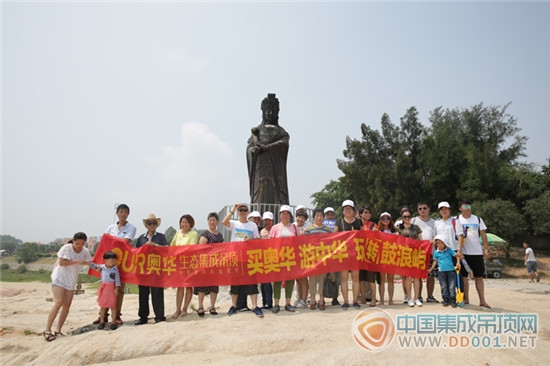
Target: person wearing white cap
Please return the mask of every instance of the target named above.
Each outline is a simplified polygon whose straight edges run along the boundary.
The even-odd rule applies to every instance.
[[[459,220],[451,217],[451,210],[450,205],[447,201],[443,201],[438,203],[438,210],[440,218],[435,221],[434,226],[434,235],[443,235],[445,238],[445,242],[449,245],[451,249],[457,251],[458,247],[462,247],[462,243],[464,238],[463,227]]]
[[[272,227],[270,233],[270,238],[276,238],[298,236],[299,234],[298,228],[294,224],[290,222],[291,216],[291,208],[287,205],[282,205],[279,210],[280,222]],[[295,312],[294,307],[290,304],[293,290],[294,288],[294,279],[285,281],[285,297],[286,301],[285,310],[291,312]],[[279,301],[281,296],[282,282],[280,281],[274,283],[273,289],[274,305],[272,309],[272,313],[278,313],[280,310]]]
[[[334,232],[346,231],[361,230],[363,225],[361,220],[355,217],[355,208],[353,200],[345,200],[342,204],[342,209],[344,216],[341,220],[337,220],[334,228]],[[346,310],[350,307],[348,299],[349,295],[348,282],[348,270],[340,271],[341,279],[341,289],[344,300],[344,304],[342,305],[342,309]],[[351,270],[352,284],[353,307],[360,308],[358,300],[359,292],[359,270]]]
[[[428,269],[428,273],[430,273],[434,270],[436,266],[438,267],[439,279],[443,301],[443,306],[447,306],[451,305],[454,309],[457,306],[456,301],[456,294],[457,278],[453,259],[456,255],[455,251],[451,249],[443,235],[436,235],[433,239],[437,249],[433,254],[433,261],[432,266]],[[460,268],[460,261],[457,261],[457,267]]]
[[[260,226],[262,218],[261,214],[257,211],[253,211],[247,216],[247,220],[250,221],[254,222],[258,227],[259,232],[261,230]]]
[[[226,227],[231,230],[231,241],[236,242],[245,241],[251,239],[258,239],[260,238],[257,225],[253,222],[247,221],[247,217],[249,210],[247,203],[236,203],[233,207],[223,219],[222,224]],[[263,313],[257,305],[258,286],[255,284],[250,285],[231,286],[230,289],[232,304],[228,312],[229,317],[233,315],[237,312],[237,303],[238,295],[241,294],[249,295],[251,299],[253,307],[253,313],[258,317],[263,318]],[[238,220],[231,219],[236,212],[238,212]]]
[[[297,308],[307,308],[307,303],[306,303],[309,291],[308,277],[296,278],[296,288],[298,297],[294,305]],[[296,208],[296,219],[294,223],[299,230],[300,234],[303,235],[306,228],[312,225],[308,220],[308,215],[305,206],[299,204]]]
[[[263,309],[271,309],[273,306],[273,287],[271,282],[266,283],[262,283],[260,287],[262,296]],[[263,218],[264,228],[260,232],[260,237],[263,239],[268,239],[270,238],[269,234],[271,229],[273,225],[273,221],[274,217],[272,212],[268,211],[263,213]]]

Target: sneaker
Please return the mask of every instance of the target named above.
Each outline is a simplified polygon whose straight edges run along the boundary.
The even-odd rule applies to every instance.
[[[411,300],[407,300],[409,301],[407,302],[409,307],[414,307],[415,305],[415,301],[413,299],[409,299]]]
[[[424,301],[422,297],[423,296],[418,297],[418,298],[423,304]]]
[[[404,298],[403,303],[406,304],[409,302],[408,298],[405,294]]]
[[[118,326],[116,323],[115,321],[115,323],[111,323],[110,325],[110,329],[112,330],[116,330]]]
[[[353,305],[354,308],[360,308],[360,306],[358,302],[354,302]]]
[[[448,307],[449,306],[449,302],[448,302],[444,300],[442,304],[444,308],[445,307]]]
[[[270,308],[271,310],[273,306],[271,305],[264,305],[263,308],[264,309],[269,310]]]
[[[240,312],[250,311],[251,309],[247,307],[245,307],[237,310]]]
[[[255,315],[261,318],[265,317],[264,316],[262,311],[259,307],[255,307],[252,311]]]
[[[439,303],[439,301],[438,300],[433,297],[435,296],[430,296],[427,298],[427,302],[430,303]]]
[[[280,307],[279,305],[275,305],[274,307],[273,305],[272,312],[274,313],[278,313],[280,311]]]
[[[422,306],[423,304],[422,300],[420,299],[422,298],[417,298],[415,301],[416,306]]]
[[[228,316],[232,316],[233,315],[237,312],[237,309],[233,306],[231,306],[228,312]]]
[[[307,308],[307,304],[302,300],[298,300],[295,306],[293,307],[301,309]]]
[[[349,303],[345,303],[340,307],[345,310],[349,309],[350,305],[349,307]]]
[[[293,306],[289,304],[285,305],[285,310],[291,312],[295,312],[295,310]]]
[[[451,307],[454,308],[458,307],[457,306],[457,305],[454,301],[452,304],[451,302]]]
[[[332,305],[335,306],[341,305],[340,304],[337,298],[334,298],[332,301]]]
[[[99,324],[97,328],[97,329],[101,330],[105,328],[105,323],[99,323]]]

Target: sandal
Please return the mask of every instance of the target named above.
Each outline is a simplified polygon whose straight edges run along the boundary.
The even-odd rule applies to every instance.
[[[118,325],[122,325],[123,323],[123,321],[122,321],[120,316],[117,316],[116,319],[116,324]]]
[[[210,308],[209,312],[210,312],[211,315],[218,315],[217,310],[216,312],[215,308]]]
[[[317,305],[316,306],[316,302],[315,304],[314,302],[310,304],[309,309],[311,310],[315,310]]]
[[[275,305],[272,309],[273,314],[274,313],[278,313],[280,311],[280,307],[279,305]]]
[[[43,334],[44,337],[47,342],[50,342],[56,339],[56,336],[50,332],[48,332],[44,331]]]
[[[321,310],[325,310],[325,303],[323,302],[324,303],[319,303],[319,309]]]
[[[105,323],[99,323],[97,329],[101,330],[105,328]]]
[[[116,330],[118,327],[117,323],[111,323],[110,325],[110,329],[112,330]]]
[[[197,311],[197,312],[200,317],[204,317],[205,313],[204,309],[203,308],[199,308]]]
[[[66,336],[66,334],[65,334],[60,331],[58,332],[56,331],[52,334],[57,337],[58,336]]]

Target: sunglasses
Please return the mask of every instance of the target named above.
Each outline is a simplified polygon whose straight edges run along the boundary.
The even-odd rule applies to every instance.
[[[402,216],[403,219],[409,219],[413,216],[407,215]]]
[[[419,212],[421,210],[426,210],[429,208],[427,207],[420,207],[418,208]]]
[[[244,208],[242,208],[237,211],[241,212],[248,212],[248,209]]]
[[[381,221],[390,221],[390,218],[386,217],[383,217],[382,219],[381,217]]]
[[[469,204],[464,204],[460,207],[463,209],[471,209],[472,206]]]
[[[146,222],[146,225],[149,226],[156,226],[157,224],[157,222],[155,221],[150,221]]]

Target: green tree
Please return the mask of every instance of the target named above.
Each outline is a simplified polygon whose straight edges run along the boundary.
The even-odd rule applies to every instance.
[[[323,209],[327,207],[333,207],[338,215],[341,211],[340,207],[343,201],[352,197],[348,194],[348,190],[344,188],[344,187],[340,179],[336,181],[332,180],[323,188],[322,191],[315,193],[311,196],[314,207],[318,208]]]
[[[550,220],[548,220],[548,212],[550,212],[550,190],[548,190],[539,197],[531,199],[527,201],[524,207],[524,211],[526,214],[532,230],[535,235],[546,234],[550,234]]]
[[[165,237],[166,237],[168,243],[170,244],[172,240],[176,233],[176,229],[174,229],[171,225],[170,227],[166,229],[165,233]]]
[[[40,246],[34,243],[23,243],[15,252],[16,259],[18,263],[28,263],[36,260],[39,256],[38,254],[42,252]]]
[[[505,252],[506,257],[510,259],[510,252],[512,245],[512,240],[518,235],[525,231],[526,225],[525,220],[513,202],[497,198],[497,199],[480,202],[474,202],[473,207],[474,213],[483,219],[487,227],[487,232],[493,233],[501,237],[509,243],[502,248]]]
[[[0,249],[5,250],[6,250],[7,255],[13,255],[18,246],[20,246],[23,242],[20,240],[12,236],[8,235],[0,235]]]

